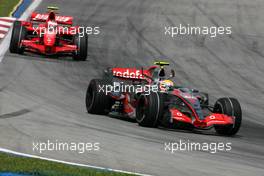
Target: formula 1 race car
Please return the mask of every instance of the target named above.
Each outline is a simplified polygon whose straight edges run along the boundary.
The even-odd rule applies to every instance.
[[[30,17],[27,21],[15,21],[13,25],[12,35],[9,49],[11,53],[16,53],[21,54],[25,51],[35,52],[46,55],[66,55],[71,54],[74,60],[86,60],[87,56],[87,52],[88,38],[86,33],[78,26],[73,26],[73,17],[69,16],[57,16],[56,10],[59,8],[55,7],[48,7],[48,13],[44,14],[33,12]]]
[[[145,69],[127,68],[116,68],[106,69],[103,79],[95,79],[91,80],[86,93],[86,106],[88,113],[106,115],[110,113],[127,117],[136,119],[136,120],[140,126],[149,127],[156,127],[161,126],[184,129],[205,129],[203,130],[214,128],[218,134],[231,136],[236,134],[239,130],[242,119],[242,113],[240,105],[237,99],[227,97],[218,99],[213,106],[209,104],[209,98],[208,94],[197,90],[179,86],[175,86],[171,79],[176,74],[172,69],[169,78],[166,75],[164,66],[170,64],[166,62],[155,62],[156,65],[144,70]]]

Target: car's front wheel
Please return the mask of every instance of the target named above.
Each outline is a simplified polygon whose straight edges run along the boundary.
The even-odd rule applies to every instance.
[[[22,25],[21,21],[15,21],[13,25],[13,27],[11,39],[9,48],[10,52],[10,53],[14,53],[23,54],[24,50],[23,46],[22,48],[21,45],[21,41],[25,38],[26,34],[26,30],[24,26]]]
[[[233,98],[229,98],[225,97],[227,98],[221,98],[217,100],[214,106],[213,112],[216,113],[226,114],[226,115],[234,117],[235,121],[234,123],[235,124],[222,126],[223,125],[217,125],[214,127],[216,131],[218,134],[231,136],[236,134],[239,130],[242,122],[242,112],[240,104],[237,99]]]
[[[163,112],[164,102],[162,94],[157,92],[152,92],[148,95],[143,95],[145,94],[140,95],[139,100],[138,98],[138,103],[136,107],[136,120],[140,126],[149,127],[154,127],[158,126],[158,123],[161,118],[162,118]]]
[[[82,35],[78,34],[74,37],[74,43],[77,47],[77,49],[75,53],[73,55],[73,59],[77,61],[85,61],[87,58],[88,42],[88,38],[87,34]]]

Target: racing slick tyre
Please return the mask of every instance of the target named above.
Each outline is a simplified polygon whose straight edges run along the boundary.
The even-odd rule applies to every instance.
[[[77,47],[77,49],[75,53],[73,55],[73,59],[77,61],[85,61],[87,59],[88,37],[86,33],[82,36],[78,33],[79,34],[75,35],[74,39],[74,43]]]
[[[10,53],[14,53],[23,54],[24,50],[24,48],[20,46],[21,41],[25,38],[26,34],[26,30],[24,26],[22,26],[21,21],[15,21],[13,25],[13,27],[11,39],[9,48],[10,52]]]
[[[162,93],[155,92],[151,92],[149,95],[145,95],[145,94],[140,95],[139,100],[138,98],[138,103],[136,107],[136,120],[140,126],[149,127],[157,127],[159,124],[160,119],[162,118],[164,105],[164,97]]]
[[[103,115],[107,115],[110,111],[113,104],[113,102],[110,96],[105,94],[106,93],[99,88],[103,88],[102,87],[110,84],[108,80],[100,79],[92,79],[89,84],[86,94],[86,106],[88,113]]]
[[[221,98],[217,100],[214,106],[213,112],[216,113],[220,113],[235,117],[235,123],[232,125],[221,126],[223,125],[217,125],[214,127],[217,133],[223,135],[231,136],[236,134],[238,132],[241,125],[242,119],[242,112],[241,107],[237,99],[233,98]]]

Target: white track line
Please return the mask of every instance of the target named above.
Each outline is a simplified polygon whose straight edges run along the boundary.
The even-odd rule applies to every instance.
[[[0,45],[1,50],[0,51],[0,61],[1,63],[3,59],[7,50],[8,50],[11,37],[11,33],[12,29],[11,31],[12,28],[10,28],[10,30],[8,32]],[[42,1],[43,0],[34,0],[31,4],[22,15],[20,18],[20,20],[26,20],[31,13],[37,8]],[[9,20],[14,18],[9,17],[6,17],[4,18]]]
[[[42,1],[43,0],[34,0],[24,13],[22,15],[20,18],[20,20],[25,20],[30,16],[28,15],[32,15],[31,14],[39,5]]]
[[[2,148],[0,148],[0,152],[2,152],[15,155],[26,157],[38,159],[49,161],[65,164],[76,166],[85,167],[89,168],[102,170],[105,171],[109,171],[123,173],[128,174],[132,174],[140,176],[150,176],[152,175],[148,175],[139,173],[131,172],[120,170],[113,169],[101,167],[90,165],[82,164],[71,162],[69,162],[61,160],[54,159],[43,157],[38,156],[29,154],[22,153],[6,149]]]

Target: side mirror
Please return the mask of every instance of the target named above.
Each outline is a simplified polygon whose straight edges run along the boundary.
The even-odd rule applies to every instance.
[[[199,90],[194,88],[190,90],[192,91],[190,92],[195,93],[199,93]]]

